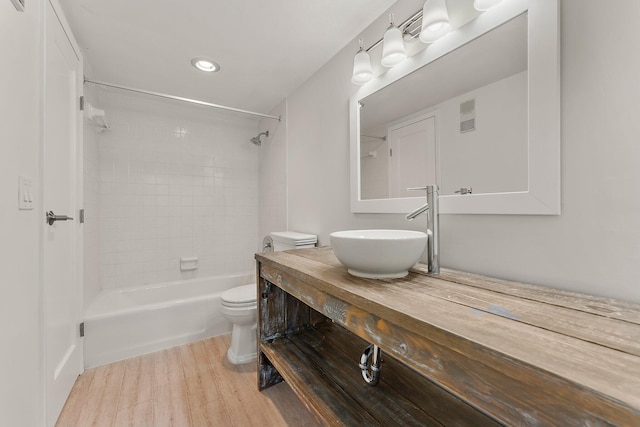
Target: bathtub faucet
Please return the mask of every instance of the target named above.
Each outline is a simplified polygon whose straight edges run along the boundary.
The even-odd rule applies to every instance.
[[[438,274],[440,270],[439,263],[439,218],[438,195],[438,185],[431,185],[424,187],[415,187],[407,188],[407,190],[420,191],[426,191],[427,197],[427,203],[405,216],[410,221],[425,212],[427,213],[427,231],[428,239],[427,248],[428,272]]]

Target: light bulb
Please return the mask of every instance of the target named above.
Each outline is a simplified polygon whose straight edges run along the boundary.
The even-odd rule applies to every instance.
[[[422,29],[419,38],[423,43],[432,43],[450,32],[452,28],[449,19],[448,11],[446,5],[445,0],[426,0],[423,8],[422,25]]]
[[[215,72],[220,70],[220,66],[216,63],[210,60],[203,58],[193,58],[190,63],[196,68],[201,71],[208,72]]]
[[[393,24],[392,19],[393,21],[392,15],[390,15],[390,26],[386,31],[383,38],[383,50],[381,64],[386,67],[392,67],[400,63],[406,59],[406,56],[403,38],[401,30]]]
[[[354,63],[352,79],[352,83],[358,85],[362,85],[366,83],[372,79],[373,75],[369,54],[361,46],[360,49],[357,53],[354,58]]]
[[[479,11],[486,11],[501,3],[502,0],[474,0],[474,8]]]

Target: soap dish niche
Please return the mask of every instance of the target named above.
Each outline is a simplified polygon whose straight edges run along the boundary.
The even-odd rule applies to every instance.
[[[183,257],[181,258],[180,259],[180,270],[183,271],[187,271],[194,270],[198,268],[198,258],[196,257]]]

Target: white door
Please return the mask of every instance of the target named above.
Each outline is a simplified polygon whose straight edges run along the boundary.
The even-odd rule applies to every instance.
[[[409,187],[423,187],[427,185],[436,184],[436,116],[429,116],[418,120],[395,125],[388,130],[388,137],[390,150],[389,165],[389,193],[391,198],[406,197],[416,197],[415,192],[405,191]]]
[[[43,207],[57,215],[74,217],[72,221],[57,221],[50,225],[45,222],[43,241],[43,287],[45,374],[46,421],[48,426],[54,425],[76,378],[83,370],[83,350],[78,331],[82,308],[81,265],[81,229],[78,219],[78,210],[81,199],[80,187],[81,119],[79,108],[79,97],[82,81],[82,63],[71,44],[53,7],[47,0],[45,67],[43,167]]]

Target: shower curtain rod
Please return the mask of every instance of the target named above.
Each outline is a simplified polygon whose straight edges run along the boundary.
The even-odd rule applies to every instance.
[[[206,106],[229,111],[250,115],[273,119],[281,121],[281,116],[275,116],[226,106],[220,105],[198,100],[171,95],[155,92],[137,89],[108,83],[89,80],[85,78],[83,83],[88,83],[96,85],[114,88],[134,92],[158,97]]]

